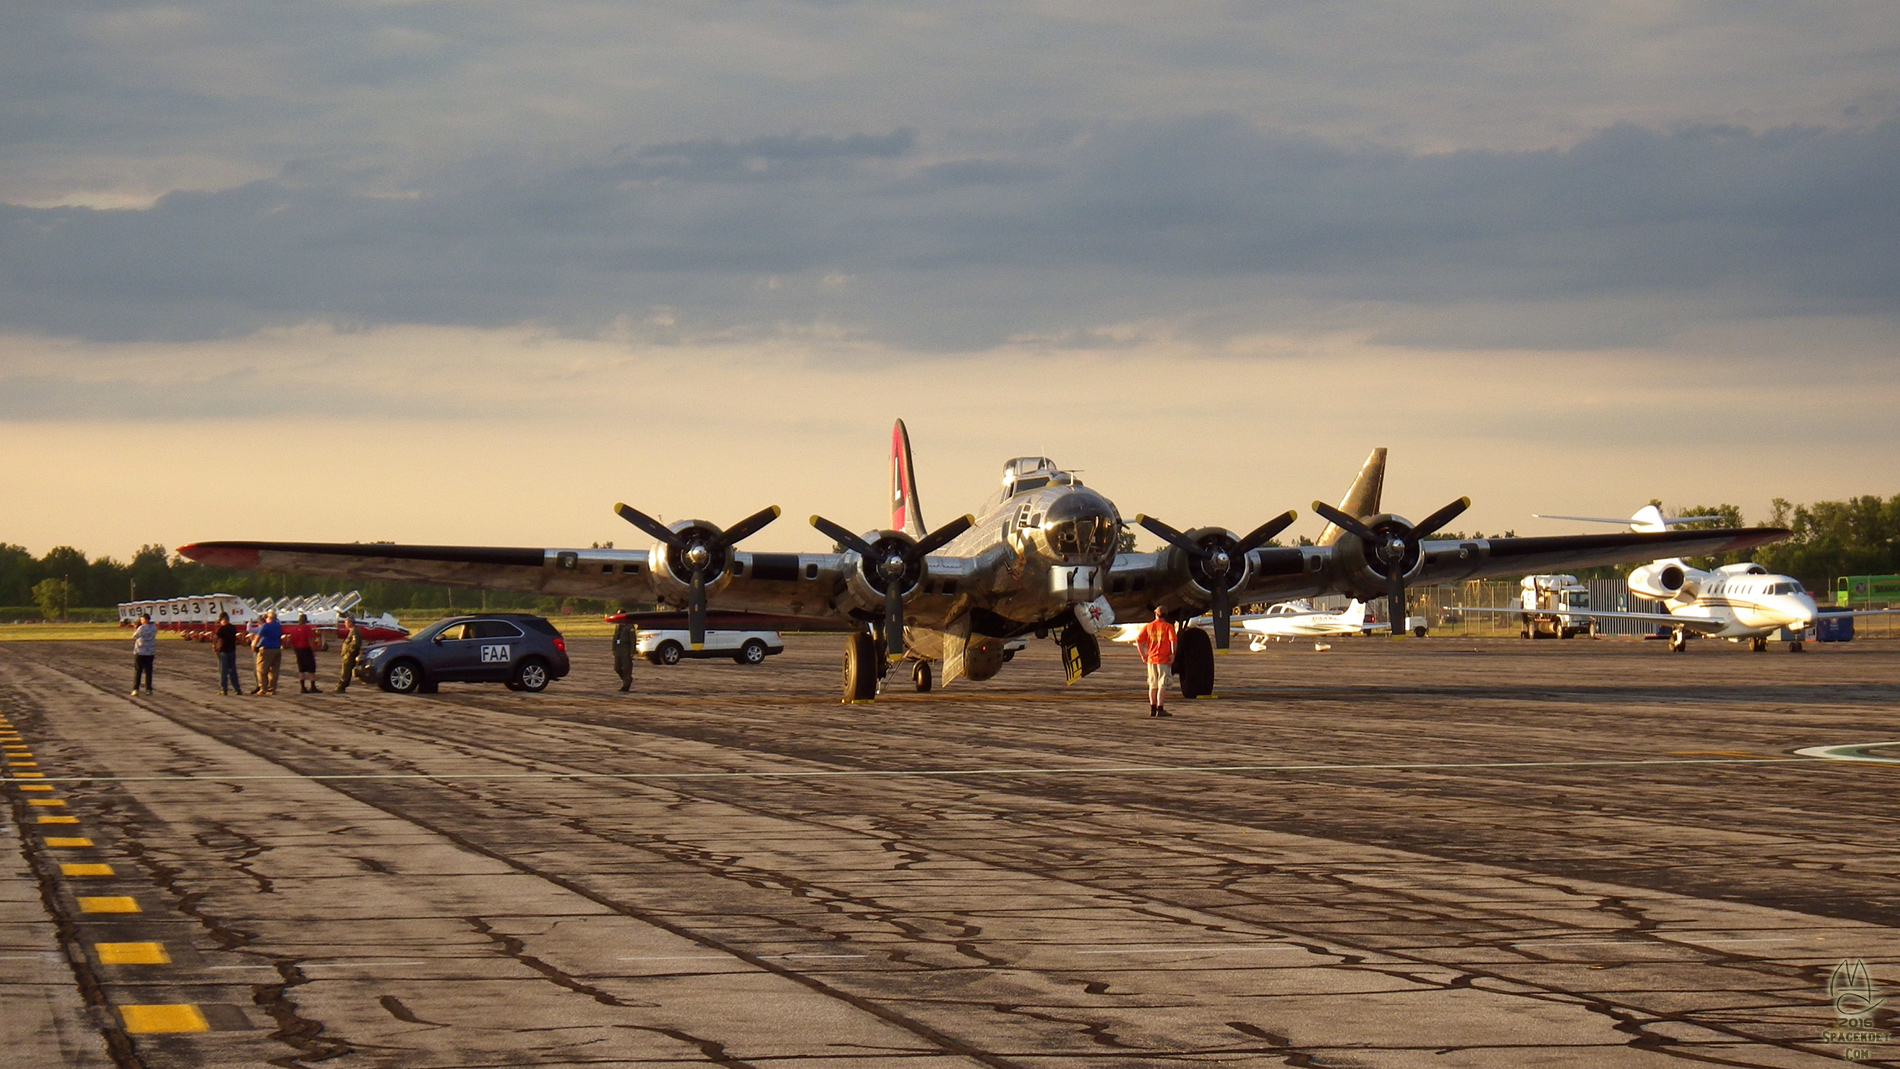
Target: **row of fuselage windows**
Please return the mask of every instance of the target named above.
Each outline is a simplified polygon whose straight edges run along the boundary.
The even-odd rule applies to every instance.
[[[1705,593],[1716,595],[1752,594],[1757,595],[1787,595],[1805,593],[1804,587],[1797,581],[1785,581],[1771,583],[1759,580],[1723,580],[1708,588]]]

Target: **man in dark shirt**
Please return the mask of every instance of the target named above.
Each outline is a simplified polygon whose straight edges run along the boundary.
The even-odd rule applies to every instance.
[[[218,659],[220,693],[228,695],[233,692],[242,693],[236,667],[236,657],[238,628],[231,623],[227,612],[221,612],[218,617],[218,625],[213,634],[214,650]]]
[[[623,617],[616,622],[612,643],[615,671],[621,681],[620,691],[625,692],[630,690],[633,672],[633,658],[636,639],[635,628],[631,622]]]

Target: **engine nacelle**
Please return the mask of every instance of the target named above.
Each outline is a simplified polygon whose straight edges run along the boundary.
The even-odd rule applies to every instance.
[[[690,598],[691,568],[684,555],[692,550],[691,545],[685,550],[657,542],[649,552],[649,564],[657,594],[663,601],[684,606]],[[709,555],[706,570],[706,589],[710,595],[723,589],[730,581],[731,548],[713,549],[704,549]],[[680,520],[668,525],[669,530],[686,535],[690,542],[708,543],[722,534],[722,529],[706,520]]]
[[[893,552],[908,556],[918,541],[901,531],[883,530],[866,533],[862,536],[874,552],[868,559],[854,552],[847,553],[848,562],[844,569],[846,591],[841,600],[848,599],[849,607],[882,613],[885,605],[887,580],[880,567]],[[897,580],[902,598],[907,604],[920,587],[925,568],[921,560],[907,562]]]
[[[1232,531],[1217,527],[1201,527],[1184,532],[1189,540],[1207,549],[1226,553],[1229,561],[1224,578],[1228,590],[1239,590],[1250,577],[1252,564],[1250,555],[1239,552],[1239,538]],[[1168,545],[1163,554],[1164,567],[1174,576],[1186,579],[1202,601],[1211,600],[1215,584],[1208,560],[1190,555],[1177,546]]]
[[[1343,533],[1335,544],[1338,573],[1337,578],[1353,596],[1368,600],[1387,596],[1390,589],[1390,565],[1380,554],[1381,544],[1369,544],[1350,533]],[[1394,514],[1378,514],[1363,521],[1373,532],[1383,535],[1405,531],[1411,528],[1409,522]],[[1410,546],[1397,563],[1408,584],[1422,571],[1423,553]]]
[[[1689,570],[1678,561],[1662,561],[1643,565],[1633,570],[1628,577],[1628,587],[1634,594],[1654,600],[1665,601],[1686,594],[1693,596],[1694,591]]]
[[[1725,565],[1714,569],[1718,574],[1727,575],[1764,575],[1769,574],[1763,565],[1751,562],[1744,562],[1735,564]]]

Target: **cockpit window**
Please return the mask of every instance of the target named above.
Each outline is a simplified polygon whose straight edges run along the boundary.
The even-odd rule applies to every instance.
[[[1018,494],[1041,488],[1047,485],[1050,480],[1046,477],[1033,477],[1021,479],[1015,484],[1014,493]]]

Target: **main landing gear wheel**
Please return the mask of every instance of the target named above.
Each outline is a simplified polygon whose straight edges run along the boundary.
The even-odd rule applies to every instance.
[[[878,663],[879,654],[878,645],[870,633],[861,631],[851,635],[845,646],[842,678],[844,703],[868,702],[875,699],[879,680]]]
[[[1758,636],[1750,639],[1750,648],[1752,652],[1762,652],[1766,650],[1767,646],[1767,638],[1764,636]]]
[[[1800,653],[1804,651],[1804,643],[1801,641],[1791,641],[1789,644],[1789,652],[1794,653]]]
[[[1177,638],[1174,669],[1183,698],[1193,700],[1213,693],[1215,670],[1212,640],[1201,627],[1188,626],[1181,629]]]
[[[913,684],[916,691],[920,693],[927,693],[932,689],[933,681],[932,670],[929,662],[918,662],[912,669]]]

